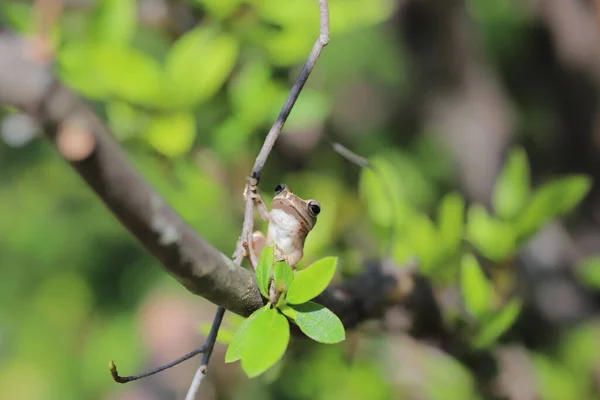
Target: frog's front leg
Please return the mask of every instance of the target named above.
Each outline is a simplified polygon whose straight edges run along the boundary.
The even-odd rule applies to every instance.
[[[269,212],[267,207],[264,201],[261,196],[255,180],[256,179],[248,178],[248,182],[243,193],[245,199],[249,197],[253,199],[255,209],[257,210],[259,215],[262,220],[267,221],[269,220]]]
[[[284,259],[292,269],[293,270],[295,270],[295,265],[301,260],[303,256],[303,251],[301,247],[300,249],[293,252],[284,256]]]

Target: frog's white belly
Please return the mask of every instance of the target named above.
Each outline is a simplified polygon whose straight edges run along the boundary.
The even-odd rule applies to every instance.
[[[270,213],[270,221],[268,229],[267,242],[271,242],[277,245],[282,252],[287,255],[293,253],[295,250],[294,245],[295,247],[294,239],[298,237],[301,226],[300,221],[294,216],[289,214],[283,210],[277,209],[273,209]]]

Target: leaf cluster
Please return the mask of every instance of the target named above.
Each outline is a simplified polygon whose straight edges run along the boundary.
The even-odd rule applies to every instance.
[[[256,278],[261,294],[270,301],[263,307],[251,314],[239,327],[231,339],[225,358],[227,363],[241,360],[241,367],[250,378],[259,376],[273,366],[283,357],[290,339],[290,322],[298,326],[305,335],[320,343],[333,344],[345,340],[345,330],[339,318],[326,307],[311,301],[327,287],[335,274],[337,263],[337,257],[325,257],[303,269],[295,271],[284,261],[274,262],[274,247],[266,246],[262,251],[256,271]],[[272,292],[276,293],[276,303],[273,304]]]
[[[511,290],[500,284],[502,279],[483,269],[481,259],[492,265],[511,265],[518,251],[538,232],[553,219],[563,216],[574,210],[591,189],[591,179],[583,175],[574,175],[553,179],[533,189],[531,184],[529,162],[525,151],[518,146],[510,151],[493,189],[491,210],[480,204],[467,204],[463,196],[456,192],[446,194],[438,205],[436,221],[419,209],[426,205],[427,187],[418,184],[425,181],[408,168],[398,169],[399,163],[392,157],[381,156],[371,160],[377,171],[366,169],[362,172],[360,190],[371,220],[376,227],[392,228],[395,232],[392,245],[392,258],[401,266],[416,258],[419,262],[420,272],[441,288],[454,286],[458,283],[464,309],[467,313],[468,335],[474,348],[484,348],[493,344],[516,321],[522,306],[522,299],[515,297],[503,300],[503,295]],[[581,269],[590,282],[600,282],[600,264],[592,258]],[[460,310],[446,310],[446,319],[458,324],[463,322]],[[416,194],[408,190],[414,186]]]

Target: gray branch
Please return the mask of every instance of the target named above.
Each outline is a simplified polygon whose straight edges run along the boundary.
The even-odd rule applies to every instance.
[[[42,126],[46,135],[53,143],[57,143],[61,135],[74,127],[89,135],[93,142],[92,152],[80,161],[70,159],[59,149],[58,153],[73,167],[126,229],[130,231],[151,254],[158,259],[163,267],[191,292],[201,296],[215,304],[242,316],[247,316],[264,304],[256,284],[253,273],[240,267],[198,235],[131,166],[108,130],[81,98],[65,87],[55,78],[50,67],[37,61],[29,50],[28,41],[9,33],[0,32],[0,105],[17,107],[35,117]],[[354,278],[357,284],[329,288],[319,299],[322,304],[337,313],[345,324],[351,326],[362,320],[376,316],[398,289],[396,273],[372,269]],[[386,285],[379,290],[365,290],[359,283],[364,279]]]

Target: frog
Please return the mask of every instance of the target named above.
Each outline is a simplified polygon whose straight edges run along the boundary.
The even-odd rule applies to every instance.
[[[252,186],[244,192],[244,197],[251,196],[259,215],[264,221],[268,221],[267,236],[260,231],[253,232],[249,245],[249,251],[246,252],[251,264],[255,267],[265,245],[274,246],[274,262],[284,261],[294,270],[304,254],[304,248],[306,237],[314,228],[317,222],[317,218],[321,211],[321,205],[317,200],[311,199],[305,200],[294,193],[288,185],[282,183],[277,185],[274,191],[275,195],[271,203],[271,210],[269,211],[256,186]]]

